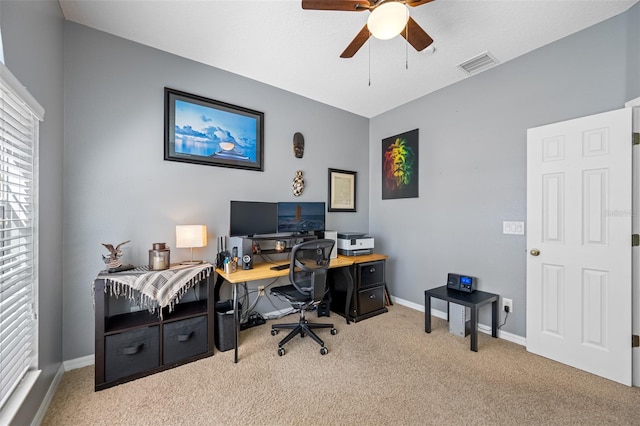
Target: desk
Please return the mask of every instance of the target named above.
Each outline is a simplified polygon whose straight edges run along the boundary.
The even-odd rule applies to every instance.
[[[238,269],[237,271],[229,274],[224,273],[223,269],[217,268],[216,294],[223,280],[229,282],[233,287],[234,332],[234,363],[238,363],[238,352],[239,318],[237,307],[238,299],[238,285],[246,282],[288,276],[290,269],[278,270],[269,269],[276,264],[286,264],[291,261],[279,261],[271,263],[260,263],[254,264],[253,269],[247,270]],[[354,262],[352,258],[339,256],[338,258],[331,259],[329,269],[340,268],[344,270],[345,276],[351,283],[350,287],[352,292],[353,283],[347,267],[351,266]],[[347,324],[349,322],[347,317]]]
[[[431,333],[431,297],[469,307],[471,311],[471,350],[477,353],[478,349],[477,339],[478,317],[479,308],[484,305],[490,303],[492,304],[492,337],[497,338],[497,332],[499,312],[498,301],[500,295],[476,290],[471,293],[467,293],[449,289],[444,286],[425,291],[425,333]]]

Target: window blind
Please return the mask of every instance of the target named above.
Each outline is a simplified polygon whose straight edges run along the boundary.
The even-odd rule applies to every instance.
[[[35,291],[37,287],[37,236],[35,232],[37,216],[37,156],[39,121],[44,113],[6,67],[0,64],[0,408],[4,405],[29,369],[36,368],[34,353],[37,328]]]

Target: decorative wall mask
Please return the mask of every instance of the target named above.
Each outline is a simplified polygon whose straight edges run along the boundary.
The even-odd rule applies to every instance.
[[[293,137],[293,151],[296,158],[302,158],[304,154],[304,138],[302,134],[298,132],[296,132]]]
[[[293,180],[292,187],[292,191],[295,197],[296,196],[300,196],[302,193],[304,189],[304,184],[303,175],[302,177],[303,172],[300,170],[298,170],[294,179]]]

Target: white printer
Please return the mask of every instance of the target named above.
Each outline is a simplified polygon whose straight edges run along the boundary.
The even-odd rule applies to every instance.
[[[362,233],[346,232],[346,233],[337,233],[337,241],[338,253],[343,255],[352,256],[371,254],[373,253],[374,243],[374,238]]]

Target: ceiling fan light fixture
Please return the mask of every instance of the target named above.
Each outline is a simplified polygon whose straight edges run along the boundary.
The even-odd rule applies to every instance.
[[[384,3],[374,9],[371,13],[367,22],[367,26],[371,34],[375,37],[382,40],[388,40],[400,34],[407,24],[409,17],[409,10],[405,4],[393,1]]]

